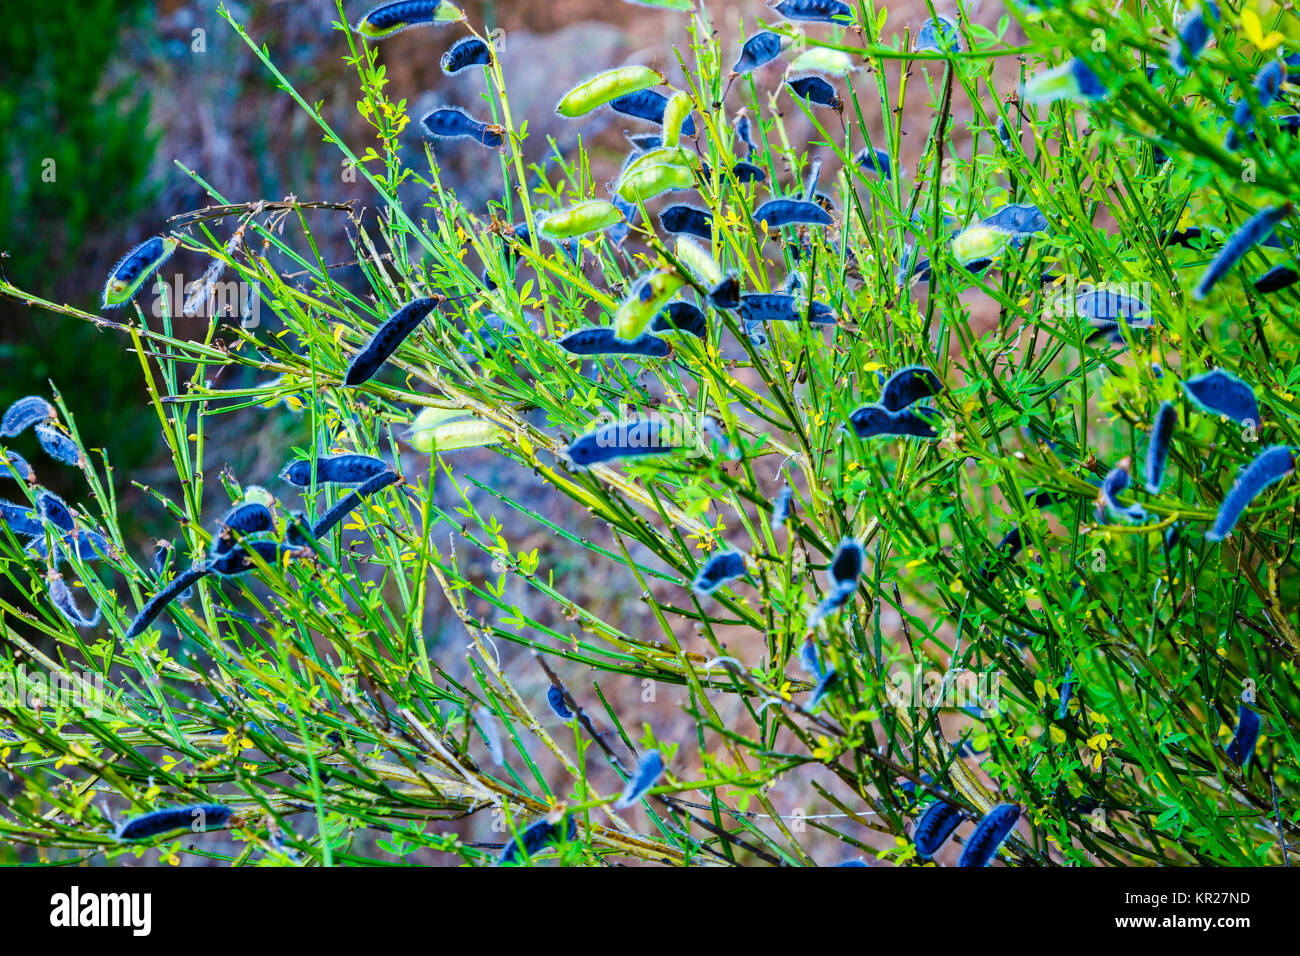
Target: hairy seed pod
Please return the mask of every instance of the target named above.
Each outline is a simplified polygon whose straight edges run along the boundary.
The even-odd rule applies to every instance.
[[[601,200],[592,200],[549,214],[538,224],[539,233],[545,238],[556,243],[607,229],[623,220],[623,214],[611,203]]]
[[[878,403],[891,412],[897,412],[910,406],[921,400],[940,394],[943,390],[943,384],[936,373],[927,367],[914,365],[905,367],[894,373],[883,386]]]
[[[954,260],[971,271],[977,271],[1002,252],[1008,243],[1009,236],[1000,230],[992,229],[981,224],[974,224],[960,231],[950,242],[951,253]]]
[[[344,379],[345,386],[354,387],[368,381],[431,312],[439,306],[440,298],[417,298],[398,309],[377,329],[365,347],[353,357]]]
[[[316,458],[315,479],[317,484],[359,485],[377,475],[388,471],[388,466],[384,460],[376,457],[357,454],[342,454]],[[312,461],[300,458],[287,465],[280,475],[282,479],[298,487],[308,487],[312,481]]]
[[[839,78],[845,78],[858,69],[854,64],[852,57],[844,51],[823,47],[810,47],[794,59],[787,69],[791,74],[812,72]]]
[[[831,23],[845,23],[852,20],[852,12],[850,7],[840,0],[782,0],[771,7],[784,19],[792,21],[826,22]]]
[[[1073,667],[1071,664],[1067,669],[1058,694],[1058,706],[1055,718],[1059,721],[1065,719],[1068,714],[1069,704],[1072,698],[1074,685],[1073,678]]]
[[[558,114],[570,118],[580,116],[621,97],[644,90],[664,82],[664,77],[656,71],[644,66],[635,65],[616,68],[602,72],[580,83],[561,98],[555,110]]]
[[[443,55],[440,62],[442,73],[451,76],[473,65],[486,66],[490,65],[491,57],[488,45],[476,37],[466,36],[455,42]]]
[[[124,635],[130,640],[142,634],[163,609],[174,600],[190,589],[192,585],[210,573],[207,566],[188,568],[180,573],[146,602],[132,621]]]
[[[1118,496],[1128,488],[1131,480],[1128,468],[1128,459],[1124,459],[1121,463],[1107,473],[1100,486],[1096,509],[1096,517],[1099,522],[1111,520],[1126,524],[1140,524],[1147,520],[1148,516],[1146,510],[1136,503],[1127,507],[1119,503]]]
[[[739,308],[742,319],[747,322],[787,321],[792,322],[801,322],[806,316],[812,324],[835,324],[836,318],[834,311],[824,304],[819,302],[801,303],[796,296],[786,293],[754,293],[741,296]]]
[[[1109,95],[1109,91],[1103,82],[1093,70],[1080,60],[1070,60],[1051,70],[1036,75],[1026,83],[1021,98],[1023,103],[1044,105],[1061,100],[1067,100],[1086,104],[1104,99]]]
[[[891,178],[891,158],[889,153],[884,150],[865,147],[855,156],[855,163],[866,171],[875,173],[882,179],[888,182]]]
[[[1102,323],[1116,324],[1121,320],[1134,329],[1151,325],[1151,309],[1142,299],[1105,289],[1079,291],[1073,303],[1074,314],[1088,319],[1094,327],[1100,327]]]
[[[660,224],[664,231],[675,234],[685,234],[695,236],[706,241],[712,241],[712,213],[696,206],[677,204],[664,208],[659,216]]]
[[[1171,402],[1163,402],[1159,407],[1154,418],[1144,465],[1146,489],[1152,494],[1159,494],[1163,481],[1172,435],[1177,423],[1177,411]]]
[[[1280,291],[1293,285],[1300,280],[1300,273],[1284,265],[1280,265],[1271,269],[1253,283],[1255,291],[1261,294],[1269,294]]]
[[[48,401],[38,396],[26,396],[15,401],[6,410],[0,420],[0,437],[15,437],[31,426],[57,419],[57,411]]]
[[[464,421],[444,422],[419,433],[413,433],[407,440],[418,451],[428,454],[435,451],[440,454],[452,451],[497,444],[504,440],[508,434],[505,429],[493,422],[483,419],[472,419]]]
[[[1170,41],[1168,48],[1168,54],[1171,67],[1180,75],[1185,75],[1189,72],[1191,62],[1197,59],[1207,44],[1212,34],[1206,18],[1206,10],[1194,12],[1186,18],[1177,36]]]
[[[548,705],[560,720],[573,720],[574,714],[565,701],[564,689],[553,684],[548,687],[546,696]]]
[[[626,809],[638,803],[657,782],[664,771],[664,763],[658,750],[646,751],[640,760],[635,773],[629,778],[620,796],[614,803],[614,809]]]
[[[1211,414],[1222,415],[1241,423],[1260,423],[1260,414],[1256,398],[1251,386],[1230,373],[1219,368],[1187,380],[1183,384],[1183,389],[1196,406]]]
[[[310,530],[310,534],[313,539],[319,539],[330,531],[340,522],[359,507],[365,498],[400,481],[400,476],[394,471],[386,471],[369,479],[341,499],[325,513],[319,517]]]
[[[33,483],[37,480],[35,471],[27,460],[17,452],[11,451],[5,451],[0,462],[0,473],[5,473],[19,481],[27,483]]]
[[[1280,206],[1266,209],[1249,219],[1224,245],[1206,269],[1192,295],[1197,300],[1203,300],[1231,269],[1248,251],[1267,237],[1279,223],[1291,215],[1293,207],[1290,202]]]
[[[733,68],[733,74],[747,74],[773,60],[781,53],[781,36],[769,31],[761,31],[748,38],[741,48],[741,52]]]
[[[682,146],[662,146],[648,152],[629,155],[620,170],[618,180],[620,181],[655,166],[675,166],[690,171],[695,161],[691,153]]]
[[[766,180],[766,173],[761,167],[745,161],[739,161],[732,166],[731,173],[739,184],[744,185],[762,183]]]
[[[1257,712],[1243,701],[1239,705],[1238,723],[1233,737],[1226,749],[1227,758],[1239,767],[1245,767],[1255,752],[1261,728],[1261,720]]]
[[[223,554],[236,544],[236,535],[241,537],[274,530],[274,519],[271,509],[259,502],[248,502],[234,507],[219,520],[219,531],[214,540],[213,554]]]
[[[775,199],[764,203],[754,212],[754,222],[764,229],[780,228],[789,225],[802,224],[827,226],[833,223],[832,217],[817,203],[803,200]]]
[[[665,94],[653,89],[644,89],[617,97],[609,102],[609,106],[617,112],[657,124],[662,125],[668,98]],[[681,128],[681,135],[695,136],[696,130],[693,118],[688,116]]]
[[[808,631],[815,631],[825,619],[842,610],[850,601],[856,593],[856,587],[851,583],[839,583],[833,585],[832,589],[822,601],[818,603],[808,618],[805,626]]]
[[[281,555],[293,550],[280,542],[269,540],[257,540],[245,542],[227,552],[217,555],[207,563],[207,567],[210,571],[223,577],[242,575],[257,568],[252,555],[269,565],[277,563]]]
[[[501,149],[505,142],[504,130],[502,126],[486,124],[476,119],[459,107],[444,106],[434,110],[422,117],[421,123],[429,137],[441,140],[470,139],[489,149]]]
[[[636,205],[625,200],[615,192],[611,198],[612,205],[619,211],[623,218],[609,229],[608,236],[615,249],[620,249],[628,237],[633,222],[639,210]]]
[[[576,439],[567,449],[568,458],[577,467],[581,468],[622,458],[663,455],[681,450],[682,446],[670,443],[670,438],[659,419],[647,418],[605,425]]]
[[[725,277],[720,266],[710,253],[689,237],[679,235],[675,244],[675,254],[680,263],[692,277],[707,287],[716,287]]]
[[[545,817],[536,821],[523,831],[518,842],[513,838],[506,843],[498,859],[498,866],[518,862],[520,849],[530,857],[538,853],[549,843],[557,841],[560,835],[559,827]],[[571,842],[576,839],[576,822],[573,817],[568,816],[565,840]]]
[[[649,330],[654,333],[683,332],[705,340],[708,335],[707,321],[703,311],[691,303],[684,301],[675,301],[670,303],[656,315]]]
[[[669,344],[648,333],[644,333],[633,341],[624,341],[616,337],[613,329],[606,327],[587,327],[574,330],[557,340],[556,344],[572,355],[635,355],[662,358],[671,354],[672,349]]]
[[[151,570],[154,576],[161,581],[165,579],[165,575],[172,561],[175,550],[171,543],[161,539],[157,544],[151,564]],[[193,588],[188,588],[173,599],[185,602],[192,598]]]
[[[42,491],[37,496],[35,500],[36,511],[44,521],[49,522],[64,531],[71,532],[75,530],[75,523],[72,513],[64,501],[52,492]]]
[[[75,553],[78,560],[86,563],[95,562],[116,552],[113,547],[102,534],[96,531],[84,530],[64,533],[57,541],[54,548],[54,564],[62,564],[67,558],[68,554]],[[42,534],[35,537],[28,549],[29,553],[42,560],[49,561],[49,549],[45,536]]]
[[[1268,107],[1277,97],[1286,78],[1287,68],[1281,61],[1272,60],[1262,66],[1253,83],[1253,87],[1262,108]],[[1254,133],[1254,111],[1249,98],[1243,97],[1235,104],[1232,121],[1232,125],[1225,137],[1225,148],[1231,150],[1236,149],[1239,143],[1239,132],[1245,132],[1248,136]]]
[[[714,554],[702,565],[691,584],[692,590],[699,594],[709,595],[728,582],[745,576],[747,572],[744,554],[735,550],[729,550]]]
[[[81,451],[72,439],[53,426],[44,424],[35,426],[35,432],[43,451],[52,458],[62,463],[77,467],[82,467],[84,461]]]
[[[938,53],[959,52],[965,49],[956,22],[946,17],[938,16],[933,18],[927,18],[922,24],[913,48],[917,52],[933,52]]]
[[[836,586],[849,586],[856,588],[865,563],[865,552],[861,543],[855,538],[845,537],[840,543],[828,569],[829,576]]]
[[[820,678],[802,709],[806,713],[813,713],[826,697],[839,683],[839,675],[835,667],[830,667]]]
[[[635,341],[646,329],[654,317],[685,283],[685,279],[674,271],[656,271],[639,278],[628,295],[620,305],[614,317],[614,332],[617,337],[628,342]]]
[[[738,140],[746,146],[747,156],[752,156],[757,147],[754,137],[752,124],[749,116],[742,112],[737,118],[734,127],[735,134]]]
[[[74,596],[61,575],[51,569],[47,576],[47,585],[51,602],[63,617],[76,628],[85,629],[95,626],[100,618],[100,609],[96,607],[93,616],[88,618],[77,607]]]
[[[1019,818],[1020,812],[1019,807],[1013,804],[999,804],[992,809],[979,823],[967,841],[958,863],[958,867],[982,867],[988,865],[1011,832]]]
[[[364,37],[373,40],[385,39],[410,28],[423,25],[435,25],[459,21],[464,18],[463,12],[446,0],[396,0],[371,9],[354,25],[354,31]]]
[[[892,412],[880,405],[865,405],[855,410],[850,417],[850,424],[859,438],[884,436],[915,437],[934,440],[939,435],[930,423],[917,412],[933,414],[933,410],[926,407],[915,409],[910,408],[897,412]]]
[[[44,535],[44,527],[34,510],[8,501],[0,501],[0,519],[15,537],[22,537]]]
[[[1034,234],[1049,232],[1049,223],[1039,208],[1031,204],[1008,204],[982,220],[980,225],[999,231],[1017,238],[1024,238]]]
[[[1225,498],[1217,514],[1213,528],[1206,536],[1209,541],[1221,541],[1232,532],[1245,508],[1267,487],[1285,478],[1295,471],[1294,450],[1287,446],[1274,445],[1264,450],[1240,472]]]
[[[631,203],[645,202],[665,192],[690,189],[694,184],[694,178],[690,169],[677,165],[661,164],[641,168],[625,176],[621,177],[616,187],[616,191],[620,197]]]
[[[842,102],[834,87],[825,79],[816,75],[809,75],[786,80],[786,84],[796,96],[813,104],[838,111],[842,110]]]
[[[689,95],[682,91],[678,90],[672,93],[665,106],[662,138],[664,148],[672,148],[678,145],[685,120],[691,115],[693,104]]]
[[[927,861],[931,859],[964,820],[965,816],[956,806],[943,800],[936,800],[930,804],[922,814],[913,831],[913,839],[919,858]]]
[[[812,635],[807,635],[801,645],[798,656],[801,668],[805,673],[810,674],[819,679],[824,676],[825,672],[820,656],[817,643],[813,639]]]
[[[104,308],[117,308],[129,302],[148,278],[156,272],[171,256],[179,244],[179,240],[173,237],[154,236],[131,249],[113,268],[110,272],[103,291],[102,304]]]
[[[734,310],[740,307],[740,288],[738,279],[733,275],[724,279],[711,289],[708,294],[708,301],[713,308],[720,310]]]
[[[120,841],[137,841],[183,829],[196,833],[224,828],[233,815],[233,810],[228,806],[212,803],[165,808],[136,816],[125,821],[118,827],[115,836]],[[391,4],[398,7],[403,4]]]
[[[774,501],[770,524],[773,531],[778,530],[784,526],[790,518],[793,510],[793,488],[787,484],[781,488]]]

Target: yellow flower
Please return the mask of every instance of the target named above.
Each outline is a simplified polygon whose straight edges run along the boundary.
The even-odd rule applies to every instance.
[[[1263,34],[1261,21],[1256,11],[1248,7],[1242,9],[1241,16],[1242,26],[1248,38],[1255,47],[1264,52],[1272,50],[1285,39],[1282,33],[1273,30],[1268,35]]]

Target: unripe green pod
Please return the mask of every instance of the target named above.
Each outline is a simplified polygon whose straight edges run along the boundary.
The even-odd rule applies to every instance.
[[[642,334],[655,316],[675,293],[685,284],[686,280],[675,272],[659,271],[650,274],[639,280],[631,293],[620,305],[615,315],[614,330],[616,337],[624,341],[633,341]]]
[[[644,66],[625,66],[600,73],[583,82],[565,94],[556,107],[556,112],[562,116],[575,117],[583,115],[621,96],[648,88],[664,82],[664,77],[656,71]]]
[[[692,154],[680,146],[673,147],[660,147],[632,157],[621,170],[620,180],[650,167],[661,165],[671,165],[689,169],[693,167],[694,161]]]
[[[592,200],[550,214],[539,225],[540,234],[549,240],[562,241],[606,229],[622,221],[624,217],[620,210],[611,203],[600,200]]]
[[[417,450],[423,453],[444,452],[499,443],[508,433],[494,422],[478,419],[443,422],[428,428],[417,429],[413,427],[406,440]]]
[[[953,257],[958,263],[965,264],[979,260],[992,258],[1002,251],[1008,239],[1007,233],[976,224],[965,229],[951,240],[951,250]]]
[[[813,72],[836,77],[845,77],[856,69],[851,56],[843,51],[825,48],[810,48],[799,55],[790,65],[787,72],[792,75],[800,73]]]
[[[712,288],[721,283],[725,277],[720,266],[708,251],[692,239],[682,236],[676,240],[676,256],[688,270],[705,285]]]
[[[430,406],[422,409],[416,416],[404,437],[406,441],[418,450],[427,452],[433,432],[437,427],[447,422],[469,416],[464,409]]]
[[[670,97],[665,107],[663,123],[663,146],[667,148],[676,147],[680,140],[682,125],[690,114],[692,109],[692,102],[687,94],[682,91],[675,91]]]
[[[678,165],[655,165],[638,169],[629,175],[621,177],[616,190],[620,197],[629,202],[646,201],[667,191],[689,189],[694,185],[694,179],[691,170]]]

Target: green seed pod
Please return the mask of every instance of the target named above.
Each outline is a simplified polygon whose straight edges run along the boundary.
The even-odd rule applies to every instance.
[[[843,51],[825,48],[810,48],[799,55],[789,66],[788,73],[793,74],[813,72],[835,77],[844,77],[858,69],[854,64],[851,56]]]
[[[1008,238],[1006,233],[976,224],[965,229],[951,240],[951,249],[954,259],[961,264],[992,258],[1002,251]]]
[[[674,271],[658,271],[650,274],[639,280],[631,293],[619,307],[615,315],[614,328],[616,337],[624,341],[632,341],[641,335],[656,315],[676,292],[684,285],[686,280]]]
[[[420,453],[444,452],[499,443],[508,433],[497,424],[487,420],[473,419],[465,421],[443,422],[428,428],[419,429],[413,428],[406,440]]]
[[[404,437],[406,441],[418,450],[427,453],[432,442],[434,431],[440,426],[450,421],[466,417],[468,413],[461,409],[431,406],[424,408],[418,413]]]
[[[674,165],[655,165],[640,169],[620,179],[615,191],[628,202],[646,201],[670,190],[683,190],[691,188],[694,183],[693,174],[689,169]]]
[[[539,225],[540,234],[549,240],[562,241],[606,229],[623,221],[623,215],[618,208],[608,202],[600,200],[592,200],[550,214]]]
[[[663,123],[663,146],[669,148],[676,147],[680,140],[682,125],[689,116],[692,109],[692,102],[687,94],[681,91],[675,91],[670,97],[665,108]]]
[[[679,146],[673,147],[661,147],[633,157],[623,168],[620,174],[620,180],[654,166],[663,165],[677,166],[690,170],[693,166],[693,157],[691,153]]]
[[[135,247],[114,266],[104,287],[102,303],[105,308],[117,308],[129,302],[144,284],[172,254],[179,244],[179,240],[171,236],[155,236]]]
[[[690,272],[705,285],[712,288],[721,283],[725,277],[721,267],[708,251],[692,239],[682,236],[676,240],[676,256]]]
[[[571,118],[583,115],[621,96],[648,88],[664,82],[664,76],[646,66],[627,66],[606,71],[590,78],[569,91],[560,101],[555,109],[558,114]]]

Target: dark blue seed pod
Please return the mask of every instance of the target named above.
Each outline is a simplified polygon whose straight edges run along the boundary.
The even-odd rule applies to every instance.
[[[342,454],[316,458],[316,480],[318,484],[359,485],[389,470],[386,462],[381,458],[357,454]],[[312,461],[304,459],[292,461],[282,472],[280,477],[297,487],[308,487],[312,482]]]
[[[164,580],[167,571],[172,561],[175,550],[169,541],[159,541],[155,550],[151,566],[151,570],[154,576],[160,580]],[[192,587],[185,590],[174,598],[183,602],[189,600],[193,595]]]
[[[677,204],[666,207],[660,214],[660,224],[664,231],[675,234],[688,234],[711,242],[712,236],[711,225],[713,216],[709,211],[686,204]]]
[[[800,667],[807,673],[811,674],[819,679],[824,676],[825,672],[820,657],[818,647],[811,635],[805,638],[800,648],[799,655]]]
[[[1140,524],[1148,518],[1146,511],[1136,503],[1127,507],[1121,505],[1118,501],[1118,495],[1129,487],[1131,478],[1126,464],[1121,464],[1108,472],[1101,483],[1096,511],[1097,521],[1105,521],[1110,519],[1129,524]]]
[[[892,412],[880,405],[871,404],[860,407],[851,414],[849,423],[860,439],[882,436],[916,437],[930,439],[938,438],[938,434],[930,423],[916,413],[921,412],[933,414],[933,410],[926,407],[915,409],[910,408],[897,412]]]
[[[822,676],[815,686],[803,708],[804,712],[811,713],[817,708],[826,697],[839,683],[839,674],[835,668],[831,666]]]
[[[1240,473],[1225,498],[1216,517],[1213,528],[1206,536],[1209,541],[1220,541],[1232,532],[1245,508],[1267,487],[1292,474],[1295,469],[1295,461],[1293,449],[1287,446],[1274,445],[1264,450]]]
[[[763,31],[751,36],[742,46],[740,55],[733,67],[733,72],[739,74],[748,73],[775,59],[781,53],[781,36],[768,31]]]
[[[125,636],[129,639],[139,636],[168,604],[179,597],[198,581],[211,572],[207,566],[189,568],[181,572],[151,598],[141,609],[128,627]]]
[[[1281,206],[1265,209],[1248,220],[1224,245],[1206,269],[1192,294],[1196,300],[1203,300],[1232,268],[1250,249],[1270,235],[1276,226],[1292,214],[1293,207],[1289,202]]]
[[[763,169],[749,162],[741,161],[734,164],[731,171],[738,183],[742,184],[763,183],[767,176]]]
[[[918,52],[928,52],[945,53],[964,50],[964,46],[956,23],[947,17],[939,16],[935,18],[927,18],[922,25],[914,45],[914,50]]]
[[[565,701],[563,689],[554,685],[549,685],[547,692],[547,702],[556,716],[563,720],[569,720],[575,716]]]
[[[223,828],[234,814],[231,808],[222,804],[209,803],[160,809],[126,820],[118,827],[116,836],[119,840],[128,841],[140,840],[181,829],[199,832]]]
[[[1261,720],[1257,712],[1243,702],[1239,706],[1238,724],[1233,737],[1226,749],[1227,757],[1239,767],[1246,767],[1256,748],[1261,728]]]
[[[215,538],[213,551],[218,554],[226,552],[235,544],[236,536],[244,536],[271,531],[275,525],[270,508],[259,502],[247,502],[231,509],[219,521],[219,530]]]
[[[755,293],[741,296],[739,308],[742,320],[749,322],[786,321],[799,322],[801,315],[796,297],[785,293]]]
[[[632,355],[663,358],[671,354],[672,348],[668,343],[652,334],[644,333],[631,341],[625,341],[617,338],[612,327],[587,327],[573,330],[557,340],[556,344],[573,355]]]
[[[289,550],[286,546],[278,542],[269,540],[259,540],[244,543],[226,552],[216,556],[208,562],[207,568],[213,573],[223,576],[237,576],[256,569],[252,555],[256,555],[260,560],[270,565],[274,565],[282,554]]]
[[[943,391],[943,383],[931,369],[916,365],[905,367],[894,373],[883,386],[878,403],[890,412],[897,412],[910,406],[923,399],[937,395]]]
[[[1020,813],[1019,807],[1013,804],[999,804],[992,809],[980,822],[968,840],[958,862],[958,867],[982,867],[988,865],[1010,833],[1018,820]]]
[[[628,780],[621,795],[614,803],[615,809],[625,809],[634,805],[654,786],[664,771],[664,763],[658,750],[652,750],[645,753],[640,760],[636,771]]]
[[[850,601],[856,593],[856,586],[852,583],[838,583],[833,585],[829,594],[817,605],[809,616],[805,626],[810,631],[815,630],[827,618],[843,609]]]
[[[715,309],[724,310],[733,310],[740,307],[740,288],[738,278],[731,276],[721,281],[709,291],[708,298],[709,302]]]
[[[965,818],[959,808],[943,800],[936,800],[929,805],[919,819],[913,831],[913,840],[919,857],[923,860],[930,860],[940,849]]]
[[[670,303],[657,314],[650,327],[650,331],[657,333],[680,331],[705,340],[708,335],[706,316],[703,311],[692,303],[678,300]]]
[[[660,420],[647,418],[606,425],[576,439],[568,448],[568,456],[575,466],[584,467],[627,457],[651,456],[670,454],[680,450],[682,446],[670,444],[670,436]]]
[[[1255,291],[1261,294],[1269,294],[1280,291],[1293,285],[1300,279],[1300,273],[1284,265],[1280,265],[1271,269],[1253,283]]]
[[[853,537],[846,537],[840,543],[828,569],[831,580],[838,586],[847,586],[856,587],[864,566],[865,552],[860,542]]]
[[[853,20],[851,8],[840,0],[782,0],[773,6],[774,10],[784,18],[793,21],[801,21],[843,23]]]
[[[744,555],[740,551],[730,550],[713,554],[700,568],[691,585],[693,592],[706,595],[711,594],[724,584],[745,576],[747,571]]]
[[[86,562],[94,562],[108,556],[112,547],[100,532],[85,530],[75,532],[64,533],[55,544],[55,563],[63,563],[69,553],[75,553],[79,561]],[[43,560],[48,560],[49,550],[44,534],[35,537],[28,548],[28,552]]]
[[[345,517],[361,505],[363,500],[373,494],[400,481],[400,476],[394,471],[385,470],[361,483],[356,489],[341,499],[316,521],[310,530],[311,537],[318,539],[331,530]]]
[[[453,75],[468,67],[476,65],[487,67],[490,63],[490,52],[486,44],[476,37],[468,36],[457,41],[441,58],[441,68],[445,75]]]
[[[1146,488],[1152,494],[1158,494],[1162,486],[1172,435],[1177,423],[1177,411],[1171,402],[1163,402],[1159,407],[1154,418],[1144,465],[1144,472]]]
[[[75,627],[82,629],[93,627],[100,620],[100,609],[96,608],[92,617],[86,617],[77,606],[73,595],[61,575],[53,574],[47,578],[50,598],[53,605],[65,619]]]
[[[0,464],[0,472],[6,476],[11,476],[20,481],[28,483],[32,483],[36,481],[35,471],[27,460],[17,452],[6,451]]]
[[[466,111],[458,107],[442,107],[431,112],[422,118],[421,123],[430,138],[443,140],[470,139],[487,148],[501,149],[505,144],[504,131],[500,126],[485,124],[469,115]]]
[[[1049,223],[1039,208],[1031,204],[1008,204],[982,220],[980,225],[1020,238],[1049,231]]]
[[[824,226],[833,224],[832,217],[817,203],[805,200],[775,199],[762,204],[754,213],[754,221],[762,229],[766,223],[766,228],[771,229],[798,224],[819,225]]]
[[[1100,328],[1104,322],[1115,326],[1121,319],[1129,326],[1134,328],[1150,326],[1151,322],[1151,312],[1149,306],[1140,299],[1106,289],[1084,290],[1077,294],[1073,306],[1076,315],[1089,319],[1093,325]]]
[[[545,818],[540,818],[522,832],[518,842],[512,838],[505,846],[498,860],[498,865],[513,863],[518,861],[521,847],[528,856],[536,854],[548,844],[559,839],[559,828],[551,823]],[[567,818],[566,839],[571,842],[576,838],[576,822],[571,815]]]
[[[43,535],[44,527],[34,510],[8,501],[0,501],[0,518],[12,534],[16,537]]]
[[[1269,106],[1277,97],[1286,78],[1286,67],[1281,61],[1273,60],[1265,64],[1256,76],[1253,86],[1262,108]],[[1240,132],[1253,134],[1254,114],[1251,103],[1247,97],[1242,97],[1235,105],[1233,117],[1233,126],[1226,135],[1225,146],[1230,151],[1238,146]]]
[[[771,526],[773,530],[778,530],[785,525],[791,516],[793,508],[793,488],[786,484],[778,493],[774,502],[771,520]]]
[[[1206,412],[1225,416],[1241,423],[1256,423],[1260,421],[1258,405],[1252,388],[1239,378],[1221,369],[1215,369],[1209,372],[1187,380],[1183,384],[1184,390],[1196,405]]]
[[[1190,63],[1198,57],[1208,42],[1211,32],[1203,12],[1198,11],[1186,19],[1177,37],[1170,41],[1168,53],[1172,68],[1180,75],[1186,75],[1189,71]]]
[[[813,104],[838,111],[842,109],[842,102],[833,85],[825,79],[815,74],[785,80],[786,84],[796,96]]]
[[[1056,716],[1057,721],[1064,720],[1068,713],[1068,707],[1073,694],[1073,669],[1071,665],[1067,670],[1059,691],[1058,698],[1058,706]]]
[[[131,249],[111,270],[103,291],[102,305],[106,308],[115,308],[126,305],[152,273],[157,271],[172,254],[178,245],[178,240],[171,237],[154,236]]]
[[[870,148],[863,148],[855,157],[855,163],[866,171],[874,173],[884,180],[889,181],[891,177],[891,158],[889,153],[885,150]]]
[[[368,381],[431,312],[439,306],[440,298],[417,298],[398,309],[376,330],[367,344],[351,361],[344,379],[345,386],[354,387]]]
[[[53,405],[39,396],[26,396],[12,403],[6,410],[0,420],[0,437],[15,437],[31,426],[56,419],[57,413]]]
[[[51,425],[42,424],[35,426],[35,432],[43,451],[52,458],[62,463],[76,467],[80,467],[83,463],[83,458],[80,450],[72,439]]]
[[[753,130],[751,121],[748,115],[742,114],[737,119],[734,127],[737,139],[746,145],[747,151],[747,155],[752,155],[757,146],[753,134]]]
[[[42,491],[35,499],[36,510],[43,520],[48,521],[64,531],[70,532],[75,529],[75,523],[71,511],[61,498],[49,491]]]
[[[609,102],[609,106],[617,112],[654,123],[662,126],[667,99],[666,95],[654,89],[645,89],[617,97]],[[693,116],[688,116],[681,127],[681,136],[693,136],[696,132]]]

